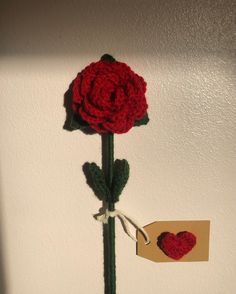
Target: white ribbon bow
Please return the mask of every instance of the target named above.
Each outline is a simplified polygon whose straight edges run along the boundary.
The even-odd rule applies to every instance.
[[[132,235],[130,231],[128,221],[131,224],[140,231],[141,231],[144,236],[146,240],[145,245],[146,243],[146,245],[150,243],[150,240],[148,235],[144,228],[141,226],[134,220],[130,217],[125,214],[119,210],[109,211],[107,208],[104,214],[100,215],[96,215],[95,218],[98,221],[102,222],[103,224],[107,224],[108,222],[109,217],[116,217],[120,218],[121,221],[123,221],[124,227],[126,232],[130,238],[137,242],[137,239]]]

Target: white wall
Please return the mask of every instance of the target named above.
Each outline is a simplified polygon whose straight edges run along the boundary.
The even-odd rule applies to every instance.
[[[86,183],[82,170],[83,162],[90,161],[100,162],[101,144],[99,135],[87,136],[79,132],[70,132],[63,130],[65,111],[63,107],[63,96],[75,75],[90,62],[98,60],[103,53],[110,53],[119,60],[126,62],[147,81],[150,122],[148,126],[133,129],[129,133],[115,137],[115,153],[117,158],[127,158],[131,167],[131,177],[117,207],[125,211],[144,225],[155,220],[211,219],[210,261],[197,263],[177,263],[157,264],[135,256],[135,243],[124,234],[121,226],[117,223],[117,293],[214,294],[233,294],[236,286],[235,273],[236,259],[235,210],[236,134],[235,67],[233,33],[233,20],[236,10],[234,1],[214,0],[198,1],[194,0],[100,1],[52,1],[4,0],[1,4],[0,88],[1,94],[0,118],[1,122],[1,253],[1,294],[54,294],[103,293],[103,254],[101,225],[93,219],[92,214],[98,211],[100,204]]]

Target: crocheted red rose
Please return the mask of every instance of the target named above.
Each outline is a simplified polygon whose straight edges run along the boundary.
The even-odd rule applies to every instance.
[[[142,77],[132,71],[130,67],[124,63],[116,61],[110,55],[104,55],[100,61],[92,63],[88,66],[74,79],[72,87],[72,109],[76,116],[86,124],[86,123],[93,129],[100,133],[107,132],[115,133],[119,134],[128,132],[134,125],[146,124],[148,121],[147,110],[148,106],[146,100],[145,94],[146,90],[146,83]]]

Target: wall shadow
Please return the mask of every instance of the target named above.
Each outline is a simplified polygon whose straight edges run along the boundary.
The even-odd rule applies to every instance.
[[[1,38],[0,57],[35,57],[39,56],[50,57],[65,55],[87,56],[94,54],[98,57],[106,52],[110,52],[116,56],[123,55],[138,55],[142,57],[149,54],[156,57],[169,54],[175,56],[179,54],[187,54],[196,55],[214,53],[232,54],[234,50],[234,37],[232,33],[234,29],[234,16],[236,12],[236,2],[232,0],[135,0],[67,0],[44,0],[40,1],[26,0],[2,0],[0,4],[0,34]],[[1,211],[1,197],[0,199],[0,294],[7,294],[6,275],[4,267],[3,229]],[[68,112],[65,128],[70,127],[71,112]],[[70,88],[65,94],[65,102],[69,104]],[[106,226],[104,226],[104,241],[107,237]],[[65,108],[71,108],[66,103]]]
[[[4,246],[3,239],[3,230],[2,232],[3,226],[2,208],[2,198],[1,183],[1,177],[0,179],[0,292],[1,294],[5,294],[9,293],[7,291],[6,274],[5,269],[4,255],[4,251],[3,244]]]
[[[44,56],[53,55],[92,55],[100,56],[105,52],[110,52],[116,56],[130,54],[151,54],[157,56],[161,54],[176,54],[200,52],[207,53],[211,52],[234,51],[234,37],[232,33],[234,29],[234,16],[236,12],[236,2],[232,0],[144,0],[113,0],[67,0],[44,0],[40,1],[24,0],[2,0],[0,6],[0,32],[1,38],[0,55],[15,56],[24,55],[28,56],[37,55]]]

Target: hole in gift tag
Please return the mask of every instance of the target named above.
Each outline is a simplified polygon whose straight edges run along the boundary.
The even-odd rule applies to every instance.
[[[176,234],[168,232],[163,232],[162,234],[158,236],[157,241],[157,246],[168,256],[173,259],[177,260],[181,259],[184,255],[188,254],[194,247],[196,244],[197,239],[195,235],[192,233],[187,231],[183,231]]]

